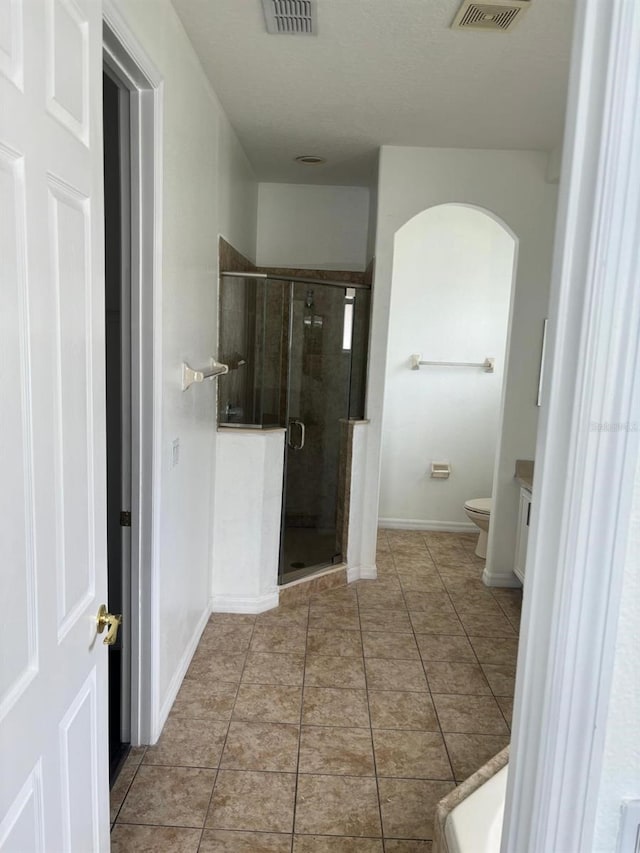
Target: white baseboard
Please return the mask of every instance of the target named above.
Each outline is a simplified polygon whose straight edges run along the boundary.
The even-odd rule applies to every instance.
[[[377,579],[377,566],[364,566],[360,568],[360,579],[370,579],[374,580]]]
[[[513,572],[496,574],[489,572],[485,568],[482,576],[483,582],[486,586],[493,587],[499,587],[518,588],[522,586],[522,584]]]
[[[203,631],[208,621],[211,611],[207,606],[200,618],[189,642],[186,647],[171,681],[157,718],[157,731],[152,732],[152,740],[150,745],[156,744],[166,721],[198,645]]]
[[[373,580],[377,579],[377,566],[356,566],[347,568],[347,582],[350,583],[357,580],[364,579],[369,579]]]
[[[279,591],[275,590],[274,592],[259,596],[214,595],[211,600],[211,612],[250,614],[256,614],[277,607],[279,602]]]
[[[478,527],[471,522],[452,522],[412,519],[386,518],[378,518],[378,527],[383,528],[405,530],[419,530],[439,532],[478,532]]]

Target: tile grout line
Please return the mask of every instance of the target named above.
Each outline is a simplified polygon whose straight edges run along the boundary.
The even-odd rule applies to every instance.
[[[453,595],[446,586],[442,575],[437,557],[433,555],[429,547],[427,537],[422,537],[427,551],[434,565],[439,578],[445,589],[446,596],[454,611],[461,625],[463,631],[463,635],[466,639],[472,651],[474,658],[482,673],[484,679],[491,694],[476,694],[490,696],[494,700],[507,727],[509,735],[511,730],[509,725],[499,704],[493,689],[489,683],[481,663],[473,646],[470,640],[470,635],[464,623],[460,617],[460,612],[456,606]],[[451,760],[451,756],[442,727],[440,715],[434,702],[434,708],[447,754],[449,759],[454,780],[457,786],[458,781],[453,770],[453,764]],[[421,653],[421,658],[423,666],[432,697],[433,699],[433,693],[427,672],[424,659]],[[409,614],[411,613],[407,604],[404,587],[400,584]],[[466,553],[462,559],[472,565],[472,561],[468,560],[468,556]],[[496,599],[491,590],[489,590],[492,600]],[[397,570],[396,560],[394,555],[393,560]],[[417,644],[417,635],[414,628],[414,634]],[[451,695],[465,695],[467,694],[453,694]],[[499,611],[504,612],[501,606]],[[411,620],[412,628],[414,622]],[[495,602],[499,605],[499,601]],[[484,734],[478,736],[486,736]],[[427,592],[426,595],[431,594]]]
[[[298,745],[296,763],[291,830],[291,841],[290,850],[293,851],[295,835],[295,828],[297,808],[298,787],[300,771],[300,754],[301,750],[304,701],[306,677],[306,668],[308,645],[311,602],[311,595],[307,603],[307,616],[304,651],[300,705],[298,733]]]
[[[435,702],[433,702],[435,712],[442,736],[454,783],[454,789],[459,786],[460,782],[458,781],[456,773],[453,766],[453,762],[450,749],[445,737],[437,707]],[[432,556],[425,538],[425,546],[434,563],[438,575],[442,582],[442,576],[440,572],[437,560]],[[459,615],[453,603],[448,589],[445,584],[446,595],[459,620]],[[460,620],[467,642],[471,645],[462,620]],[[425,667],[425,674],[430,685],[427,673]],[[472,650],[475,657],[475,651],[472,646]],[[433,700],[433,693],[431,693],[432,699]]]
[[[498,700],[498,698],[487,678],[481,661],[471,640],[471,636],[478,636],[474,634],[470,634],[464,623],[460,617],[460,613],[451,594],[445,585],[452,605],[461,623],[466,638],[472,650],[474,657],[482,672],[491,692],[491,696],[496,704],[507,727],[510,741],[511,735],[511,726]],[[515,629],[505,610],[501,605],[498,597],[491,588],[487,588],[492,600],[497,604],[500,610],[504,615],[508,622],[515,632],[515,639],[519,640],[519,631]],[[436,564],[436,569],[440,578],[444,582],[437,559],[433,558]],[[502,639],[500,638],[492,638],[495,639]]]
[[[420,777],[416,777],[416,781],[452,782],[455,788],[457,784],[448,750],[437,712],[433,700],[433,696],[427,674],[423,659],[418,646],[417,637],[413,623],[410,617],[410,612],[407,603],[404,589],[401,582],[399,582],[400,590],[411,628],[411,635],[418,651],[418,658],[426,681],[427,687],[426,696],[427,694],[435,715],[440,737],[447,756],[447,760],[451,774],[451,778],[447,780],[431,779],[424,780]],[[397,578],[397,570],[396,557],[391,549],[390,553],[394,567]],[[386,849],[386,836],[383,840],[385,851]],[[378,781],[377,774],[377,764],[376,767],[376,781]],[[395,777],[398,778],[414,778],[412,777]]]
[[[475,659],[481,669],[487,685],[491,691],[491,695],[495,697],[492,689],[482,669],[482,666],[475,649],[469,638],[474,635],[470,635],[463,621],[452,597],[447,589],[447,595],[452,606],[462,626],[464,633],[464,635],[470,645]],[[439,569],[437,568],[438,573],[442,579],[442,577]]]
[[[453,782],[457,785],[455,774],[451,757],[446,741],[437,709],[433,697],[433,693],[424,661],[420,652],[420,648],[418,644],[417,637],[413,623],[409,614],[409,620],[412,628],[414,641],[420,654],[420,660],[429,692],[429,696],[436,718],[438,726],[438,730],[446,753]],[[404,593],[401,584],[401,588],[407,611],[410,614]],[[425,547],[430,556],[431,555],[426,544],[425,539]]]
[[[483,663],[480,660],[473,644],[471,641],[471,637],[478,636],[474,634],[469,634],[463,623],[463,628],[465,631],[465,636],[468,641],[478,665],[482,672],[484,678],[491,692],[491,696],[498,706],[508,728],[511,734],[511,727],[504,714],[500,705],[497,701],[498,697],[488,679],[485,672]],[[485,638],[488,639],[512,639],[510,638]],[[515,639],[519,640],[519,635],[516,635]],[[499,697],[502,698],[514,698],[512,697]],[[455,603],[452,603],[455,610]]]
[[[383,821],[381,795],[378,774],[377,762],[371,716],[371,711],[369,697],[369,688],[366,663],[364,655],[364,642],[362,636],[362,624],[360,614],[360,602],[358,592],[356,588],[356,597],[358,616],[358,623],[360,627],[360,634],[363,657],[362,656],[367,708],[367,712],[369,723],[369,732],[371,744],[373,766],[380,824],[380,834],[383,850],[386,850],[384,825]]]
[[[378,803],[380,816],[383,852],[387,850],[386,840],[382,814],[382,806],[377,766],[377,762],[373,734],[373,727],[371,717],[371,713],[368,682],[366,670],[366,660],[364,665],[365,671],[365,685],[371,737],[376,784],[376,788],[378,796]],[[397,573],[395,570],[395,562],[389,545],[387,537],[385,533],[385,539],[387,546],[389,555],[394,567],[394,572],[397,578]],[[360,621],[360,607],[358,601],[358,615]],[[364,652],[364,640],[363,642],[363,654]],[[361,635],[362,633],[362,625],[361,627]]]
[[[428,544],[426,548],[434,565],[434,569],[438,576],[442,588],[438,593],[447,595],[456,615],[457,619],[461,622],[463,633],[454,636],[463,636],[470,642],[471,637],[481,637],[484,635],[479,635],[475,633],[470,633],[461,620],[459,612],[455,605],[454,598],[454,594],[450,592],[444,583],[442,572],[437,563],[437,559],[431,555]],[[501,612],[509,622],[511,621],[503,607],[500,604],[499,597],[493,593],[491,589],[487,587],[487,592],[500,608]],[[412,611],[409,605],[406,601],[406,592],[414,592],[414,590],[405,590],[404,586],[400,580],[401,591],[405,597],[405,605],[409,614],[416,611]],[[512,625],[510,624],[514,631],[513,637],[486,637],[486,639],[518,639],[518,633]],[[485,665],[479,659],[473,645],[470,643],[475,659],[481,668]],[[428,595],[433,594],[433,591],[426,591],[416,590],[421,594]],[[449,635],[447,631],[435,632],[436,634]],[[413,629],[416,636],[422,634]],[[468,561],[468,554],[465,554],[464,559]],[[465,597],[462,592],[459,597]],[[492,689],[492,695],[498,696],[494,694]],[[395,563],[395,557],[392,557]],[[426,635],[432,635],[430,632]],[[396,575],[398,571],[396,568]]]
[[[226,741],[230,724],[230,718],[227,724],[227,733],[220,753],[220,757],[217,767],[198,767],[193,765],[169,764],[152,764],[154,763],[145,764],[145,766],[170,770],[168,769],[178,768],[190,770],[205,770],[214,772],[214,777],[212,789],[207,808],[205,814],[202,827],[192,826],[187,828],[200,829],[200,838],[198,848],[200,846],[205,828],[206,821],[217,779],[219,769],[219,765]],[[128,795],[139,770],[143,765],[144,760],[147,750],[146,746],[143,755],[129,786],[127,790]],[[157,823],[153,824],[144,824],[127,822],[127,825],[145,825],[163,827],[170,824]],[[239,686],[239,681],[237,682],[224,682],[236,684],[236,693],[234,699],[234,708]],[[115,824],[126,799],[126,795],[121,805],[117,816],[114,820],[113,825]],[[211,720],[202,718],[202,722],[226,722],[223,720]],[[209,652],[223,651],[221,652],[229,651],[226,649],[217,650],[215,649],[209,649]],[[254,621],[251,633],[252,636],[255,625]],[[198,719],[200,718],[188,716],[191,719]],[[207,626],[211,621],[211,616],[207,622]],[[162,738],[165,726],[160,734]],[[223,683],[223,679],[219,679],[219,683]],[[201,679],[191,679],[190,680],[198,681]],[[199,645],[202,638],[200,638],[198,645]],[[246,656],[245,652],[245,665],[246,663]],[[186,673],[184,680],[186,680]]]
[[[121,826],[144,826],[156,829],[188,829],[197,831],[201,831],[200,826],[185,823],[183,824],[167,824],[147,823],[138,819],[125,822],[118,824]],[[197,845],[200,846],[200,841]]]
[[[140,761],[136,767],[125,793],[114,817],[110,824],[111,827],[110,832],[112,832],[115,827],[125,802],[140,768],[146,751],[146,747],[144,747],[144,751]],[[123,765],[120,772],[124,769]]]
[[[492,688],[487,679],[478,656],[476,650],[471,641],[471,636],[468,632],[462,620],[448,589],[447,588],[447,593],[454,609],[462,625],[465,637],[470,646],[475,659],[478,665],[481,669],[484,677],[491,691],[491,696],[498,707],[501,715],[508,729],[509,742],[511,738],[511,727],[505,716],[500,704],[497,702],[497,698],[494,693]],[[442,575],[435,559],[436,565],[436,570],[442,581]],[[495,600],[495,596],[491,590],[488,591],[491,593],[492,600]],[[440,718],[434,701],[434,706],[439,720]],[[446,746],[449,757],[451,762],[451,760],[448,746]],[[445,740],[445,746],[446,744],[446,738]],[[453,771],[453,764],[452,769]]]
[[[221,748],[213,785],[206,810],[197,851],[199,851],[203,841],[207,822],[211,808],[223,758],[234,712],[237,701],[243,674],[246,667],[247,660],[257,621],[257,619],[253,619],[251,632],[245,654],[245,658],[238,682],[233,704],[231,709],[224,741]]]

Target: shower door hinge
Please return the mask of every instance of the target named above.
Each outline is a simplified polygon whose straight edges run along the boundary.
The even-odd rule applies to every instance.
[[[120,511],[120,527],[131,527],[131,511]]]

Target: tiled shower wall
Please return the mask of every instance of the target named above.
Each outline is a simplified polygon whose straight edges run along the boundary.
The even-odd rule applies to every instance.
[[[335,525],[338,465],[340,449],[340,419],[348,415],[349,376],[351,355],[342,349],[344,300],[342,291],[332,288],[321,288],[310,286],[308,290],[313,294],[313,309],[307,309],[303,301],[295,299],[293,320],[296,327],[290,357],[291,367],[290,400],[293,412],[299,412],[307,424],[307,437],[304,453],[290,452],[288,457],[287,522],[289,526],[330,529]],[[312,312],[314,325],[303,325],[303,316]],[[306,285],[297,285],[303,292],[307,290]]]
[[[288,289],[286,284],[266,287],[261,281],[239,278],[225,281],[220,290],[220,361],[230,364],[230,373],[218,381],[219,411],[224,410],[228,404],[234,413],[231,421],[285,426],[286,416],[287,353],[289,317]],[[219,241],[219,269],[234,272],[265,272],[273,275],[307,277],[318,279],[362,283],[370,273],[371,265],[366,273],[344,270],[315,270],[284,268],[258,268],[220,236]],[[310,348],[305,367],[320,376],[320,364],[315,362],[330,352],[334,355],[327,371],[333,377],[343,374],[345,358],[339,346],[339,338],[342,333],[342,314],[331,312],[331,317],[318,342],[319,346]],[[368,334],[368,311],[356,312],[354,328],[354,346]],[[361,365],[353,379],[352,398],[361,398],[366,369]],[[315,289],[317,313],[324,317],[329,313],[330,297]],[[317,389],[326,400],[334,389]],[[221,414],[219,421],[228,420]],[[345,416],[342,410],[338,417]]]
[[[290,453],[286,512],[288,526],[336,529],[336,549],[346,560],[351,474],[351,447],[353,432],[348,418],[363,418],[362,404],[354,406],[353,400],[362,400],[366,379],[366,358],[350,367],[350,353],[342,350],[344,302],[341,290],[299,284],[293,322],[301,324],[296,339],[297,349],[291,355],[293,367],[292,397],[303,383],[306,390],[300,404],[306,420],[315,428],[307,431],[306,454]],[[228,403],[240,414],[234,420],[265,425],[286,424],[287,369],[288,365],[289,287],[287,283],[266,285],[259,280],[229,278],[221,285],[220,310],[222,331],[219,358],[231,365],[230,374],[219,379],[220,409]],[[258,271],[277,275],[371,284],[373,261],[365,272],[280,268],[258,269],[220,237],[219,250],[220,269],[237,272]],[[360,303],[354,317],[353,346],[357,347],[368,338],[369,295],[359,292]],[[319,318],[322,325],[303,325],[305,312]],[[309,313],[304,304],[308,289],[313,291],[313,308]],[[240,354],[247,363],[234,367]]]
[[[230,365],[230,372],[217,381],[219,422],[227,419],[223,414],[228,406],[241,415],[245,422],[251,422],[254,408],[253,390],[255,383],[255,338],[254,334],[256,302],[254,281],[242,279],[233,279],[233,286],[221,286],[220,295],[219,361]],[[255,271],[255,266],[221,237],[219,241],[219,269],[236,272]],[[240,357],[246,362],[242,365],[238,364]]]

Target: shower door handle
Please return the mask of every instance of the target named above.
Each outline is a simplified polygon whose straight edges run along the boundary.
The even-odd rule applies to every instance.
[[[295,450],[299,450],[303,449],[305,443],[306,429],[305,424],[298,419],[291,419],[289,425],[289,440],[288,442],[290,447]],[[298,444],[294,444],[292,440],[292,425],[297,425],[300,429],[300,439]]]

